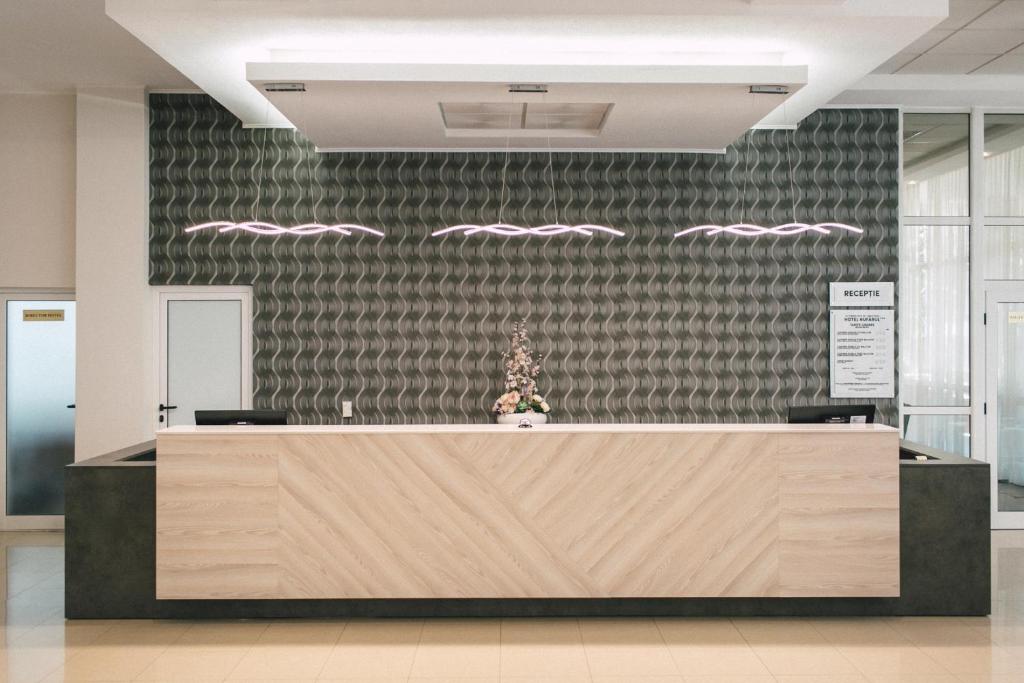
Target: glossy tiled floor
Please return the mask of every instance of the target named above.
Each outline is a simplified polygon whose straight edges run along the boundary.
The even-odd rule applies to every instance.
[[[929,683],[994,681],[1024,683],[1024,532],[997,532],[993,534],[994,584],[993,616],[985,618],[834,619],[703,619],[517,620],[161,622],[64,622],[62,615],[63,548],[60,534],[0,533],[4,573],[4,634],[0,678],[10,681],[248,681],[277,680],[518,682],[755,683]]]

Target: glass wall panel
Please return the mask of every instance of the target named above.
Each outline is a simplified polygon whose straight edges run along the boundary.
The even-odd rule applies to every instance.
[[[984,179],[986,215],[996,217],[1009,217],[1024,216],[1024,115],[985,114]]]
[[[989,314],[996,319],[989,322],[995,330],[997,352],[996,365],[996,463],[998,479],[998,511],[1024,511],[1024,303],[1005,303],[999,303],[995,311]]]
[[[968,406],[970,398],[969,373],[969,228],[965,226],[904,226],[900,241],[900,348],[899,355],[901,400],[905,406]]]
[[[969,114],[905,114],[903,121],[903,214],[907,216],[969,216]]]
[[[984,228],[985,275],[985,279],[1024,279],[1024,226],[997,226],[989,225]]]
[[[6,419],[7,491],[6,510],[8,515],[61,515],[64,510],[64,467],[74,460],[74,409],[68,407],[75,399],[75,301],[8,301],[6,315]]]
[[[945,414],[935,415],[913,414],[904,416],[904,439],[909,441],[967,457],[970,457],[970,417],[966,415],[955,415]]]

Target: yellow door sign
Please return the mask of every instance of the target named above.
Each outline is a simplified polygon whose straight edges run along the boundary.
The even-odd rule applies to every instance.
[[[54,310],[39,309],[35,310],[27,309],[23,311],[23,321],[65,321],[65,311],[61,309],[52,309]]]

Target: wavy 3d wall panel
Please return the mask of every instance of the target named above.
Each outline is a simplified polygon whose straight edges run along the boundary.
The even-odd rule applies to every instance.
[[[252,284],[255,295],[254,345],[255,407],[289,409],[297,423],[340,423],[342,400],[354,400],[356,423],[484,422],[501,385],[499,353],[515,320],[528,317],[535,345],[546,357],[541,389],[554,407],[554,420],[582,422],[751,422],[784,420],[787,405],[828,402],[828,282],[897,280],[898,117],[894,110],[824,109],[806,118],[796,131],[762,130],[722,155],[639,153],[556,153],[553,158],[556,196],[552,197],[547,154],[511,153],[507,174],[505,220],[538,225],[558,221],[610,225],[627,233],[622,237],[568,235],[509,238],[497,235],[430,235],[448,225],[489,223],[497,218],[505,153],[316,153],[304,140],[287,129],[268,131],[261,193],[253,173],[265,131],[248,129],[207,96],[151,95],[151,201],[150,284]],[[302,238],[208,231],[186,234],[183,228],[210,220],[251,220],[258,203],[259,219],[281,224],[343,221],[379,227],[386,236],[320,234]],[[687,226],[746,221],[774,225],[795,220],[812,223],[838,220],[865,231],[754,238],[727,234],[672,236]],[[794,169],[799,204],[793,216],[787,153],[795,148]],[[896,401],[879,399],[880,420],[895,425]]]

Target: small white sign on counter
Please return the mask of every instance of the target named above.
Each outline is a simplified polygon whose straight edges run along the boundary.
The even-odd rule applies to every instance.
[[[877,306],[881,307],[894,306],[894,283],[890,282],[831,282],[830,287],[830,305],[843,307],[852,306]]]
[[[851,310],[834,310],[830,312],[830,397],[835,398],[893,398],[895,394],[894,367],[895,341],[893,310]]]

